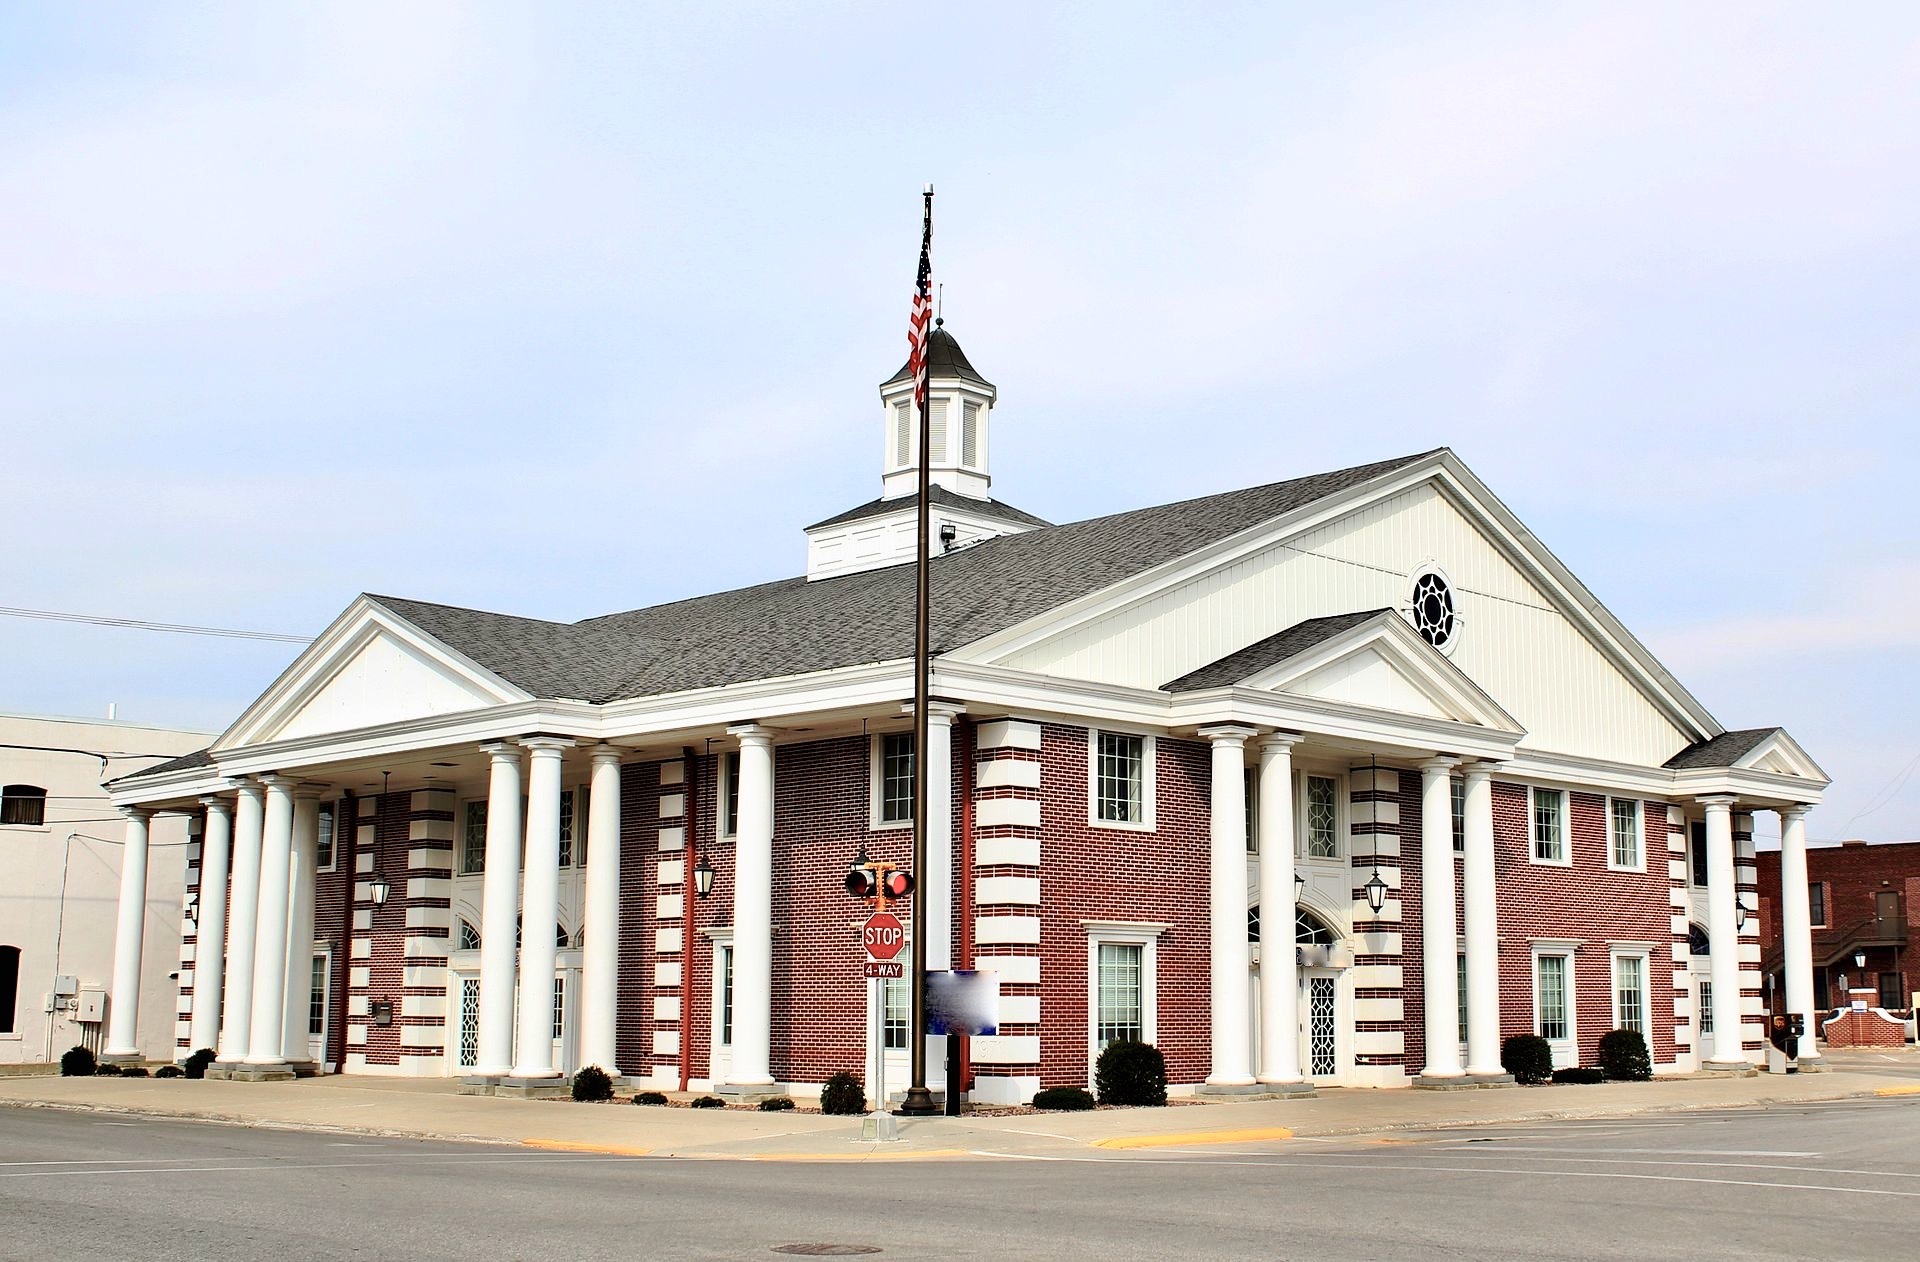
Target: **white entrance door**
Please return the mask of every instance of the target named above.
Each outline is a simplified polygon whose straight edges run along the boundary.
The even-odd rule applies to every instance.
[[[1329,969],[1302,969],[1300,980],[1300,1057],[1303,1074],[1315,1081],[1336,1082],[1344,1076],[1346,1058],[1340,1031],[1339,1006],[1339,981],[1337,972]]]

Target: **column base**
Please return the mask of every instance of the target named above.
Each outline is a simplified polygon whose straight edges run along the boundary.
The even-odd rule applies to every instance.
[[[298,1078],[306,1078],[319,1076],[321,1072],[321,1067],[318,1062],[309,1059],[289,1060],[287,1064]]]
[[[1317,1095],[1317,1087],[1313,1082],[1302,1079],[1293,1081],[1277,1082],[1261,1081],[1258,1085],[1268,1097],[1279,1099],[1301,1099],[1312,1098]]]
[[[145,1063],[145,1058],[141,1052],[137,1051],[102,1053],[98,1058],[98,1062],[114,1064],[124,1067],[137,1066]]]
[[[224,1077],[228,1081],[257,1082],[294,1081],[297,1076],[293,1066],[286,1062],[259,1064],[243,1062],[229,1067]],[[209,1077],[213,1076],[210,1069]]]
[[[723,1083],[714,1087],[712,1093],[732,1103],[756,1104],[764,1100],[782,1097],[788,1095],[776,1083]]]
[[[1708,1060],[1701,1065],[1701,1072],[1707,1075],[1733,1078],[1756,1077],[1760,1072],[1758,1067],[1747,1061],[1727,1062],[1719,1062]]]
[[[1228,1100],[1247,1100],[1267,1098],[1273,1094],[1273,1085],[1256,1082],[1246,1083],[1217,1084],[1208,1082],[1202,1084],[1195,1089],[1195,1095],[1202,1098]]]
[[[1795,1064],[1798,1073],[1822,1073],[1831,1072],[1831,1068],[1823,1057],[1800,1057]]]
[[[495,1080],[492,1091],[487,1093],[499,1097],[525,1099],[542,1099],[571,1098],[573,1084],[565,1078],[557,1076],[536,1077],[508,1075]]]
[[[497,1087],[503,1075],[468,1074],[460,1077],[459,1082],[458,1093],[464,1095],[495,1095]]]
[[[1515,1085],[1513,1075],[1502,1073],[1493,1075],[1460,1074],[1443,1076],[1416,1075],[1411,1082],[1411,1087],[1418,1090],[1447,1091],[1488,1089]]]

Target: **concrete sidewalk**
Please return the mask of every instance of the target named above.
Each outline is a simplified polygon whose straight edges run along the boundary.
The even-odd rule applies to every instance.
[[[549,1148],[688,1158],[807,1161],[1124,1155],[1193,1147],[1276,1142],[1296,1137],[1359,1135],[1397,1130],[1750,1107],[1864,1096],[1920,1094],[1920,1053],[1835,1054],[1832,1073],[1736,1079],[1704,1078],[1460,1092],[1328,1089],[1311,1099],[967,1118],[900,1119],[897,1143],[862,1142],[860,1119],[812,1114],[603,1105],[459,1095],[454,1082],[337,1076],[278,1083],[105,1078],[19,1078],[0,1080],[0,1106],[76,1109],[346,1133],[501,1142]]]

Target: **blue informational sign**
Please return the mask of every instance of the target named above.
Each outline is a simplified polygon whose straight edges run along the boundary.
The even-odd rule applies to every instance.
[[[928,1034],[938,1036],[951,1034],[992,1035],[997,1033],[999,1022],[999,985],[997,972],[956,971],[929,971],[925,976],[925,996]]]

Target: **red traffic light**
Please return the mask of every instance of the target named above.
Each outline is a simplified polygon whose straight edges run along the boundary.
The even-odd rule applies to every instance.
[[[845,879],[845,887],[849,895],[858,898],[873,898],[877,892],[879,884],[873,869],[862,866],[851,867]]]
[[[903,899],[910,895],[914,887],[914,880],[910,873],[899,870],[886,872],[881,881],[881,888],[888,899]]]

